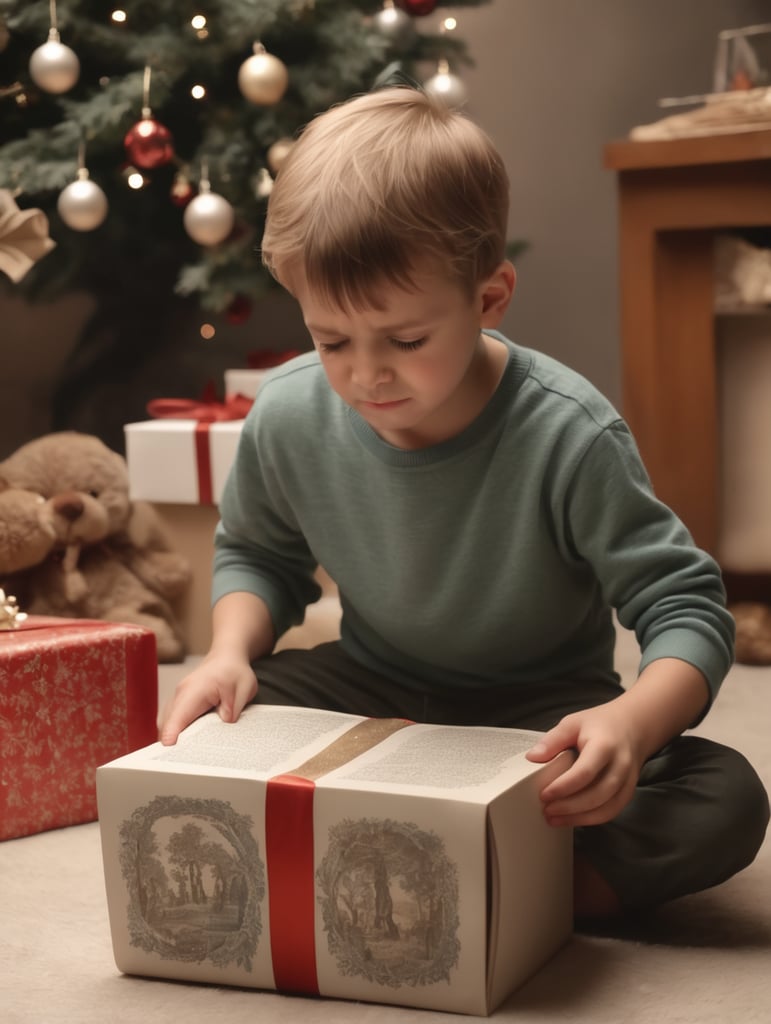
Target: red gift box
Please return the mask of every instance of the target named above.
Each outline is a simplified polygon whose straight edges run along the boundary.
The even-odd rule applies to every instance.
[[[137,625],[38,616],[31,616],[16,630],[0,631],[0,840],[97,819],[95,772],[98,765],[153,742],[157,737],[157,691],[158,677],[155,634]]]

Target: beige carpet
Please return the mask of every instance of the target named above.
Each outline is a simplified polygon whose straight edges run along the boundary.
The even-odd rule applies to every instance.
[[[97,823],[0,843],[0,1021],[6,1024],[150,1024],[159,1020],[195,1024],[221,1019],[229,1024],[338,1024],[404,1024],[414,1021],[436,1024],[465,1018],[433,1012],[175,983],[121,976],[113,964],[106,910]],[[612,934],[577,935],[498,1011],[492,1019],[513,1024],[720,1024],[771,1024],[771,838],[752,867],[717,889],[671,904],[650,919]],[[743,750],[771,788],[771,669],[735,667],[727,680],[720,700],[699,731]],[[631,636],[622,632],[619,641],[619,667],[626,676],[633,674],[636,654]],[[162,668],[161,694],[170,692],[179,667]]]

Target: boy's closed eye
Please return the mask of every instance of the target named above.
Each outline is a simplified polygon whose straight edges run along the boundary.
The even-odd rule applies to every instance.
[[[426,337],[422,337],[415,340],[404,340],[395,338],[391,338],[390,341],[394,346],[403,351],[414,351],[418,349],[426,342],[427,338]]]
[[[427,340],[426,336],[413,340],[406,340],[395,338],[388,338],[389,342],[395,347],[402,351],[415,351],[424,345]],[[333,354],[341,350],[344,346],[348,344],[348,339],[343,339],[337,342],[319,342],[318,347],[321,352],[325,354]]]

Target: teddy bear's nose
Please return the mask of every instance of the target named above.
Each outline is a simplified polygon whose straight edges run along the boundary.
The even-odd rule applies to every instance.
[[[55,512],[63,518],[71,522],[75,521],[83,514],[84,508],[82,500],[77,497],[73,496],[71,497],[62,497],[54,503]]]

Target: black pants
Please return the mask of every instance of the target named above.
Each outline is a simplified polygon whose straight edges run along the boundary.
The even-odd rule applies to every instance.
[[[763,842],[769,818],[769,800],[763,785],[748,761],[737,751],[702,737],[680,736],[651,757],[643,767],[634,797],[615,819],[602,825],[575,828],[575,850],[595,867],[613,889],[626,910],[647,909],[674,898],[719,884],[751,863]],[[367,669],[344,652],[337,641],[308,650],[287,650],[255,662],[260,703],[312,707],[371,717],[396,717],[442,725],[489,726],[547,731],[568,713],[607,702],[623,692],[620,686],[559,681],[520,688],[508,686],[483,690],[443,691],[414,687]]]

